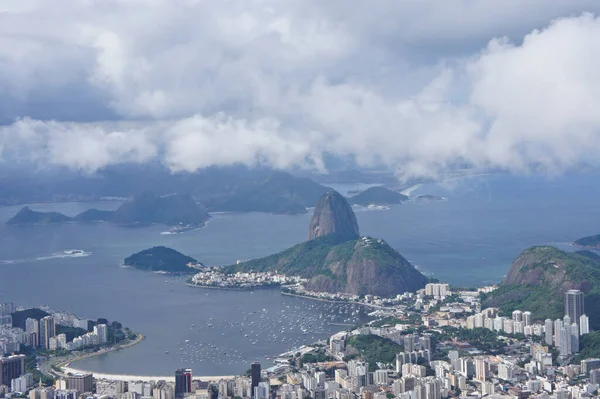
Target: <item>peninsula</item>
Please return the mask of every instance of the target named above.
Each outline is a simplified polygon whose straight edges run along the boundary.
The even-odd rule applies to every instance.
[[[427,278],[414,268],[408,261],[381,239],[360,236],[356,217],[348,201],[336,191],[329,191],[317,202],[309,228],[309,240],[276,254],[263,258],[251,260],[227,267],[228,272],[276,272],[307,279],[301,289],[312,292],[322,292],[358,296],[371,295],[387,297],[422,288],[427,282]]]

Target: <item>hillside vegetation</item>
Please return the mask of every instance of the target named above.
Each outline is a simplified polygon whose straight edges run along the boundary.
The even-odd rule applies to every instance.
[[[518,309],[531,311],[535,319],[542,320],[549,318],[553,319],[560,318],[564,315],[564,294],[569,289],[579,289],[585,293],[585,306],[586,312],[590,318],[590,324],[592,328],[600,328],[600,261],[586,253],[573,253],[562,251],[554,247],[546,246],[537,246],[525,250],[515,261],[505,279],[498,289],[483,297],[484,305],[498,307],[506,314]]]

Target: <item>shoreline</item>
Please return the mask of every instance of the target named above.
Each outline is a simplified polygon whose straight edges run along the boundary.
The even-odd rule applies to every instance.
[[[145,376],[122,374],[100,373],[92,371],[74,368],[66,366],[63,369],[68,373],[78,374],[79,373],[91,373],[94,379],[113,381],[143,381],[143,382],[163,380],[169,382],[175,382],[175,376]],[[235,379],[235,374],[230,376],[193,376],[193,380],[198,380],[216,382],[220,381],[222,379]]]
[[[222,290],[237,291],[251,291],[255,289],[273,289],[280,288],[280,286],[262,286],[250,287],[246,288],[242,287],[238,288],[239,287],[229,287],[211,286],[207,286],[188,283],[184,283],[188,286],[196,288],[202,288]]]
[[[281,291],[281,294],[291,296],[325,302],[340,304],[353,304],[362,306],[369,307],[379,310],[383,310],[388,309],[387,307],[378,305],[368,304],[346,300],[336,300],[326,299],[310,296],[293,293],[289,293]]]
[[[71,364],[77,362],[90,358],[106,354],[135,346],[144,340],[145,336],[141,333],[137,333],[137,338],[133,341],[105,348],[98,351],[84,353],[71,358],[67,355],[65,359],[58,358],[56,363],[52,365],[52,362],[46,363],[49,368],[49,374],[60,377],[64,377],[65,374],[72,373],[95,373],[91,371],[80,370],[70,367]],[[61,372],[56,371],[52,366],[59,368]]]

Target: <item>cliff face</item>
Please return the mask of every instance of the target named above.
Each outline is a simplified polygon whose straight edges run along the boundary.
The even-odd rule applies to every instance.
[[[323,292],[340,292],[357,295],[375,295],[385,297],[392,296],[409,291],[415,291],[423,287],[427,282],[427,278],[414,268],[408,261],[382,240],[369,237],[364,237],[358,240],[351,241],[332,247],[326,259],[324,272],[311,278],[305,287],[309,290]]]
[[[334,234],[343,239],[355,239],[359,237],[359,229],[355,214],[347,200],[340,194],[334,191],[329,191],[321,197],[315,208],[312,219],[309,226],[309,232],[308,239],[311,240],[329,235]]]

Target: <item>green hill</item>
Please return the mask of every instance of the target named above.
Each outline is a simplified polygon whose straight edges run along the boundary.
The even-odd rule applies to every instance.
[[[590,326],[594,329],[600,328],[600,261],[584,254],[566,252],[550,246],[537,246],[524,250],[513,264],[509,272],[499,288],[483,298],[484,306],[499,307],[506,315],[517,309],[531,311],[535,319],[542,320],[549,318],[553,319],[560,318],[564,315],[564,293],[570,289],[579,289],[585,293],[585,307],[586,313],[590,318]]]
[[[188,266],[189,263],[198,263],[196,259],[184,255],[176,250],[162,246],[157,246],[137,253],[127,257],[124,261],[124,265],[134,267],[142,270],[153,271],[162,271],[172,273],[194,273],[195,269]]]
[[[349,201],[354,204],[365,206],[372,205],[389,205],[400,204],[410,198],[407,196],[381,186],[374,187],[371,187],[350,198]]]
[[[591,249],[600,249],[600,234],[595,235],[581,238],[575,241],[574,242],[574,246],[575,245],[579,247]]]
[[[43,224],[47,224],[62,223],[72,221],[73,219],[63,214],[56,212],[40,212],[32,210],[27,206],[25,206],[13,217],[6,222],[6,224],[11,225],[20,225]]]

